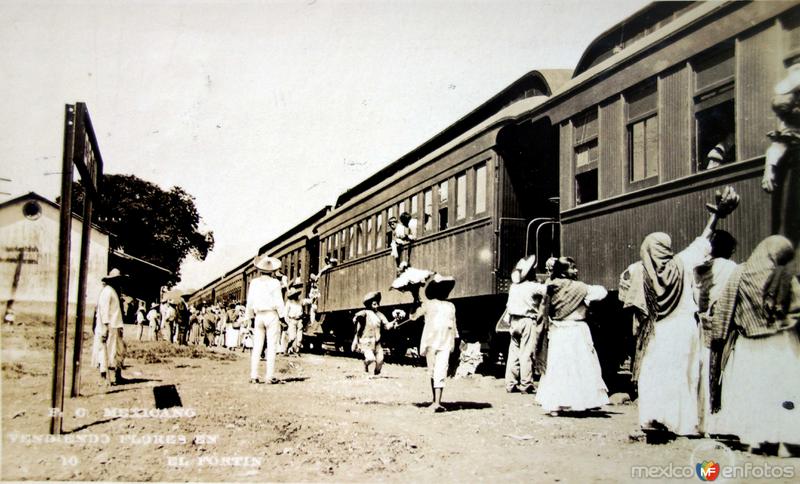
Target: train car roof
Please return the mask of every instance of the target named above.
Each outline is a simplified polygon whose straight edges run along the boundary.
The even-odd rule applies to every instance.
[[[258,251],[258,255],[264,254],[272,249],[276,249],[285,242],[289,242],[291,241],[302,232],[307,232],[301,235],[308,236],[314,233],[314,224],[326,215],[331,208],[330,206],[326,206],[321,209],[312,215],[274,239],[262,246]]]
[[[313,225],[320,219],[330,210],[331,206],[325,206],[317,212],[266,244],[260,247],[257,254],[260,255],[271,249],[275,248],[283,242],[290,240],[292,236],[305,229],[313,231]],[[252,264],[253,258],[248,258],[222,275],[212,280],[193,293],[192,296],[221,282],[233,275],[238,274],[249,265]]]
[[[351,207],[361,202],[361,198],[369,197],[373,193],[392,183],[394,175],[402,175],[415,170],[433,161],[448,152],[470,141],[492,129],[507,123],[514,122],[525,114],[535,110],[549,98],[545,96],[534,96],[517,101],[505,107],[479,124],[467,130],[457,137],[410,163],[400,166],[385,178],[376,181],[359,192],[359,196],[351,198],[344,204],[331,212],[321,220],[317,227],[326,221],[332,219]]]
[[[425,142],[397,160],[387,165],[343,193],[338,198],[334,207],[338,208],[376,184],[421,159],[426,155],[460,136],[465,132],[510,105],[523,99],[534,97],[549,96],[572,78],[572,69],[541,69],[530,71],[512,83],[497,94]]]
[[[619,52],[627,46],[650,33],[660,29],[700,4],[699,2],[683,1],[673,1],[669,2],[655,2],[644,7],[607,30],[594,39],[584,51],[572,76],[576,77],[595,65]]]
[[[661,4],[673,2],[656,2],[640,10],[599,36],[585,51],[575,70],[573,78],[564,84],[540,106],[519,118],[535,119],[542,115],[551,116],[553,122],[559,122],[574,114],[554,107],[567,100],[579,89],[585,89],[593,83],[625,68],[653,50],[690,30],[724,9],[733,9],[745,6],[747,2],[704,2],[678,2],[672,7]],[[616,35],[621,35],[627,26],[633,32],[637,26],[639,34],[625,37],[625,41],[615,45],[610,52],[603,49],[609,47],[611,39]],[[672,12],[667,19],[667,14],[659,8],[664,8]],[[616,92],[631,86],[616,86]],[[788,9],[792,2],[786,2]],[[654,21],[658,18],[663,18],[660,22]]]

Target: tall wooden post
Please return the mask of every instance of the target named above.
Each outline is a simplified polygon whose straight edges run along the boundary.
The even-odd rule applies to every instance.
[[[60,216],[59,251],[58,262],[55,329],[54,342],[53,384],[50,414],[51,418],[50,429],[50,434],[60,434],[62,430],[62,417],[64,404],[65,358],[66,354],[70,261],[71,207],[71,194],[73,171],[73,163],[75,124],[75,108],[71,105],[66,105],[64,141],[62,171],[62,182]]]
[[[90,191],[89,185],[96,186],[96,176],[95,163],[90,155],[88,169],[91,180],[90,184],[83,183],[87,186],[84,191],[83,219],[81,236],[80,259],[74,340],[72,369],[72,383],[70,397],[74,398],[80,395],[80,365],[83,337],[83,330],[86,308],[86,296],[92,214],[94,197]],[[74,152],[83,159],[86,152],[86,128],[85,124],[86,110],[84,103],[77,103],[76,108],[77,113],[76,122],[78,137],[75,141],[75,147]]]

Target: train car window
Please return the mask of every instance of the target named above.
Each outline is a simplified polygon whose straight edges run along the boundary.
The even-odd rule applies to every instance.
[[[372,233],[373,228],[372,215],[366,221],[366,237],[365,235],[366,247],[365,249],[367,253],[372,252],[373,231]]]
[[[597,174],[599,154],[598,143],[598,122],[597,107],[593,108],[580,114],[573,120],[574,134],[574,148],[576,204],[587,203],[598,199],[598,178]]]
[[[424,208],[423,221],[424,231],[427,233],[432,230],[432,211],[433,209],[432,204],[433,200],[432,193],[432,189],[426,189],[423,193],[423,204]]]
[[[419,201],[418,194],[415,194],[410,200],[410,213],[412,217],[416,217],[419,207]]]
[[[736,161],[735,130],[736,132],[734,91],[735,79],[735,59],[733,44],[726,44],[725,48],[713,52],[692,62],[695,86],[694,93],[694,119],[695,123],[694,138],[694,158],[693,163],[695,171],[703,171]]]
[[[347,233],[347,229],[343,229],[341,233],[340,238],[340,258],[339,256],[340,261],[345,261],[347,258],[347,246],[348,242]]]
[[[486,183],[487,185],[486,170],[487,170],[486,163],[481,163],[475,167],[475,212],[477,215],[486,211],[486,198],[487,190]]]
[[[364,230],[363,226],[364,222],[362,221],[357,223],[355,227],[356,233],[356,252],[359,256],[363,253],[364,239]]]
[[[657,85],[655,80],[648,82],[625,94],[627,113],[627,122],[629,181],[636,182],[658,176],[658,146]]]
[[[439,196],[438,221],[438,230],[444,230],[449,227],[448,212],[448,200],[449,194],[448,180],[445,180],[440,183],[438,188]]]
[[[375,246],[376,250],[384,247],[384,236],[382,232],[383,228],[383,212],[379,212],[376,217],[375,228]]]
[[[404,199],[403,201],[399,202],[398,209],[397,214],[398,212],[398,216],[403,213],[406,212],[406,204]]]
[[[467,187],[466,174],[464,173],[456,176],[456,219],[461,220],[466,217],[467,191]]]
[[[351,225],[349,228],[348,241],[348,257],[351,258],[355,257],[356,253],[356,235],[355,226]]]

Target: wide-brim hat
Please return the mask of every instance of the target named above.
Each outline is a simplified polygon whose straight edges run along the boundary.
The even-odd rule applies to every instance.
[[[382,297],[380,292],[378,291],[374,291],[366,294],[363,299],[363,304],[366,306],[370,306],[372,301],[376,301],[379,305]]]
[[[153,309],[158,308],[159,304],[155,302],[153,302],[152,304],[151,302],[150,308]]]
[[[295,287],[291,287],[287,292],[286,297],[288,298],[292,298],[295,296],[299,295],[302,291]]]
[[[291,286],[292,287],[301,287],[303,286],[303,282],[301,278],[299,277],[297,277],[293,282]]]
[[[530,272],[536,265],[536,255],[529,255],[531,256],[524,257],[518,261],[515,267],[515,270],[519,271],[520,280],[526,280]]]
[[[124,277],[122,273],[118,269],[114,268],[109,273],[109,274],[102,278],[102,281],[106,281],[119,280]]]
[[[267,255],[262,255],[260,256],[256,256],[253,263],[256,268],[262,271],[267,272],[273,272],[278,270],[281,266],[281,261],[275,258],[271,257]]]
[[[776,94],[789,94],[800,86],[800,64],[795,63],[788,68],[787,76],[776,84],[774,89]]]
[[[454,278],[449,276],[443,276],[439,274],[435,274],[428,282],[425,289],[425,294],[428,299],[446,299],[454,287],[456,282]]]

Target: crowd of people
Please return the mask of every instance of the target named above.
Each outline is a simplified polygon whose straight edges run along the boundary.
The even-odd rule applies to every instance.
[[[737,245],[735,237],[716,226],[739,205],[739,196],[730,186],[718,192],[707,223],[697,238],[677,253],[668,234],[655,231],[642,240],[638,259],[620,274],[619,300],[632,316],[631,326],[637,342],[629,365],[638,398],[639,423],[649,442],[694,435],[731,435],[752,448],[781,444],[795,454],[800,446],[800,422],[796,408],[800,401],[800,286],[795,254],[796,241],[779,234],[766,237],[741,265],[731,261]],[[577,261],[569,257],[552,258],[545,263],[544,277],[537,278],[535,255],[522,258],[513,269],[505,312],[499,325],[510,333],[504,385],[509,393],[535,394],[535,401],[550,415],[599,410],[610,401],[586,318],[593,304],[608,297],[608,289],[580,281]],[[250,383],[260,383],[260,360],[266,360],[265,382],[275,383],[275,359],[277,352],[299,353],[306,320],[314,318],[317,277],[312,275],[309,297],[301,301],[301,279],[289,285],[280,272],[281,261],[263,254],[252,263],[260,274],[249,283],[246,302],[192,307],[182,300],[168,300],[137,308],[138,338],[237,349],[251,349]],[[436,412],[445,411],[442,398],[450,357],[458,338],[455,304],[447,300],[456,283],[452,277],[410,266],[410,249],[415,233],[411,218],[404,212],[398,221],[391,217],[391,252],[398,270],[392,288],[412,295],[411,312],[395,309],[390,320],[380,309],[382,294],[376,290],[363,296],[363,308],[352,317],[355,330],[351,348],[362,355],[366,374],[380,375],[383,363],[382,335],[410,321],[424,321],[418,351],[427,363],[431,389],[431,408]],[[95,364],[103,376],[112,375],[120,382],[124,346],[118,284],[122,276],[115,268],[105,279],[97,309]],[[800,145],[795,110],[786,110],[786,102],[799,107],[800,68],[793,68],[777,89],[783,130],[769,134],[773,141],[767,156],[763,186],[768,193],[776,188],[775,168]],[[336,266],[336,259],[326,258],[322,273]],[[537,368],[540,375],[537,388],[534,376]]]
[[[100,370],[102,379],[113,386],[127,381],[121,375],[126,348],[122,334],[125,322],[135,323],[134,339],[138,341],[162,341],[177,345],[227,349],[231,351],[251,351],[255,347],[255,356],[263,359],[270,357],[262,341],[259,347],[260,328],[254,318],[253,309],[236,300],[231,300],[226,303],[201,303],[198,307],[188,303],[188,297],[162,297],[160,302],[147,303],[124,295],[126,278],[118,269],[112,269],[108,275],[102,279],[103,285],[95,314],[94,341],[92,352],[92,366]],[[315,317],[316,299],[320,293],[316,288],[317,277],[313,273],[308,296],[301,300],[303,282],[299,277],[290,285],[285,276],[276,271],[279,291],[284,310],[275,330],[274,340],[268,345],[274,352],[294,356],[299,355],[308,321]],[[248,302],[255,300],[248,296]]]

